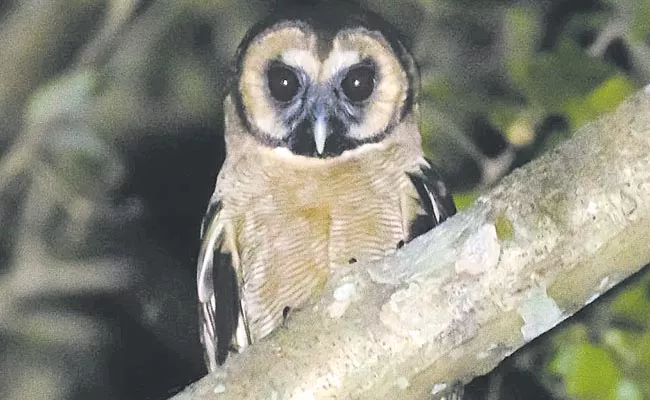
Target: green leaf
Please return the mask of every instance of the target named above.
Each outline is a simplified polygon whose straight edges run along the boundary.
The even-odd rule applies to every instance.
[[[650,301],[647,295],[648,278],[647,277],[644,281],[627,289],[618,296],[613,302],[611,306],[611,310],[617,317],[626,319],[646,329],[650,329]]]
[[[469,192],[454,193],[453,197],[455,203],[458,210],[461,210],[469,207],[478,196],[478,192],[474,191]]]
[[[585,97],[575,97],[568,100],[566,108],[572,126],[576,128],[604,113],[614,110],[623,100],[634,92],[635,88],[632,82],[625,76],[620,74],[616,74],[605,81],[595,88]]]
[[[520,84],[524,84],[530,80],[530,70],[535,47],[538,39],[540,30],[538,21],[531,8],[517,7],[507,9],[504,20],[505,44],[506,48],[505,55],[506,68],[511,78],[516,82]]]
[[[590,344],[579,344],[563,350],[553,364],[552,368],[560,374],[564,380],[567,394],[572,397],[579,399],[607,400],[616,399],[617,391],[622,377],[620,372],[611,358],[609,353],[606,349]]]

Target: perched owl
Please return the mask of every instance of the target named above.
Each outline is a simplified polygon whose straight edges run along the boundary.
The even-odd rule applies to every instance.
[[[455,213],[453,199],[433,166],[423,156],[418,121],[417,97],[420,82],[416,64],[392,27],[376,15],[348,5],[327,3],[319,6],[294,6],[255,25],[244,38],[236,54],[236,74],[224,104],[226,157],[204,220],[197,276],[202,341],[209,371],[224,363],[230,349],[239,350],[271,333],[292,309],[299,308],[319,295],[333,269],[346,264],[384,257]]]

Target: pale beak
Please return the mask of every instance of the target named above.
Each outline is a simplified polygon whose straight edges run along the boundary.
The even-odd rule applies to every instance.
[[[313,130],[315,146],[317,151],[319,155],[323,154],[328,134],[328,127],[327,118],[324,113],[317,117],[315,121]]]

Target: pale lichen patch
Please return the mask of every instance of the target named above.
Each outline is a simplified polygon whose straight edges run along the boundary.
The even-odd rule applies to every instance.
[[[535,338],[553,327],[563,319],[562,312],[554,300],[548,296],[544,288],[538,287],[531,290],[518,309],[518,312],[524,321],[524,325],[521,328],[521,332],[525,341],[527,342]]]
[[[299,388],[291,395],[290,399],[301,400],[314,400],[317,398],[316,397],[313,390],[312,389],[308,389],[304,390],[300,388]]]
[[[589,201],[585,210],[586,213],[592,216],[593,216],[597,215],[598,211],[598,207],[597,203],[593,201]]]
[[[445,303],[441,295],[428,292],[423,292],[421,287],[416,283],[412,283],[407,288],[398,290],[392,294],[389,300],[382,306],[379,317],[381,322],[392,332],[403,338],[407,338],[418,346],[423,345],[434,338],[452,322],[452,315],[449,307]]]
[[[458,258],[455,263],[455,271],[458,273],[468,273],[472,275],[477,275],[493,268],[498,264],[501,247],[497,235],[495,225],[491,224],[484,224],[478,231],[467,239],[461,250]]]
[[[396,381],[396,385],[399,389],[404,390],[406,390],[410,385],[410,384],[407,378],[402,376],[403,377],[399,377]]]
[[[213,393],[218,394],[220,394],[225,393],[226,389],[225,385],[221,384],[218,384],[214,387],[213,392]]]
[[[358,297],[356,288],[356,284],[348,282],[341,285],[335,289],[333,294],[334,300],[327,308],[328,314],[331,318],[340,318],[345,312],[348,308],[352,301],[353,301]]]
[[[352,283],[346,283],[335,289],[333,297],[338,301],[348,301],[352,299],[356,294],[356,286]]]
[[[328,308],[328,315],[332,318],[337,319],[343,316],[349,305],[349,302],[342,302],[334,301]]]
[[[438,383],[433,385],[431,392],[432,395],[435,395],[440,393],[447,389],[447,384],[443,383]]]

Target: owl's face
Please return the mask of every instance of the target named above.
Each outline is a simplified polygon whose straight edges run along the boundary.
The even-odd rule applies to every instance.
[[[251,133],[263,144],[270,147],[284,147],[296,155],[324,158],[337,156],[347,150],[383,140],[411,109],[419,83],[416,68],[411,57],[385,24],[373,16],[353,15],[341,22],[327,21],[327,15],[313,15],[319,12],[312,9],[309,14],[296,14],[264,22],[251,30],[240,47],[237,60],[238,74],[233,94],[241,118]]]

